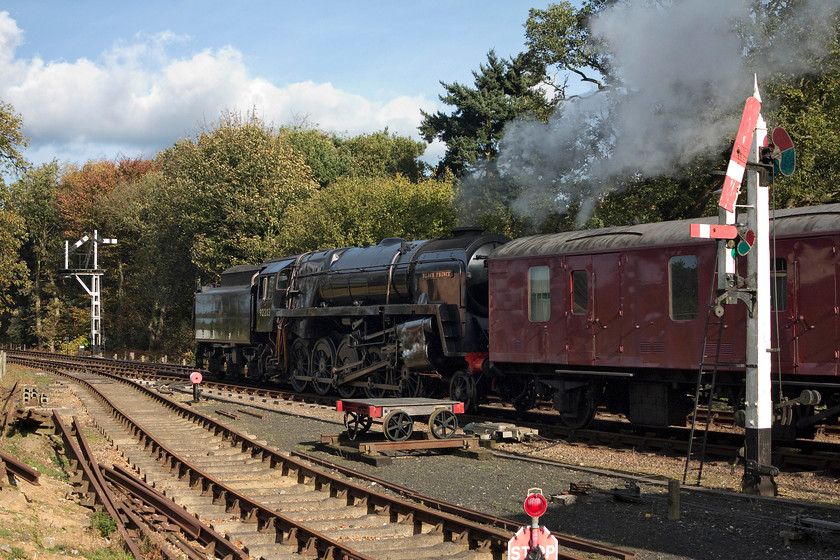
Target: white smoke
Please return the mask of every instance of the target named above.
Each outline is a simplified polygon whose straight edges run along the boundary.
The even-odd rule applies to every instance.
[[[840,0],[814,0],[802,2],[797,11],[784,19],[777,43],[762,61],[745,57],[749,45],[744,45],[744,26],[757,25],[749,0],[628,0],[603,11],[592,22],[591,29],[607,47],[623,86],[561,104],[546,124],[532,119],[512,121],[505,129],[498,168],[524,189],[513,208],[538,219],[550,211],[562,213],[572,201],[581,205],[577,224],[585,224],[601,196],[637,177],[668,174],[699,155],[723,149],[726,138],[734,135],[742,105],[753,89],[753,71],[768,76],[774,72],[801,73],[811,70],[810,61],[823,54],[832,19],[828,16],[839,8]]]

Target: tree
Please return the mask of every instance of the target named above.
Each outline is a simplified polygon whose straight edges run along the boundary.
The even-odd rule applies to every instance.
[[[7,193],[3,192],[0,196],[0,204],[2,208],[0,212],[0,317],[7,315],[15,306],[16,302],[13,296],[16,290],[26,286],[28,270],[24,262],[19,259],[19,252],[25,236],[25,223],[22,217],[9,207],[5,200]]]
[[[25,263],[18,258],[19,252],[25,238],[25,223],[22,217],[15,211],[12,198],[0,174],[0,318],[7,315],[15,305],[13,294],[15,290],[26,285],[27,269]],[[0,171],[7,170],[17,172],[22,171],[28,165],[22,154],[28,145],[28,140],[22,133],[23,122],[20,116],[15,113],[12,106],[0,101]]]
[[[284,254],[292,254],[321,248],[359,246],[365,243],[375,244],[386,237],[400,237],[414,240],[448,235],[455,222],[455,214],[452,204],[453,193],[451,177],[443,180],[428,179],[414,183],[402,176],[388,179],[374,178],[342,178],[290,209],[284,220],[285,226],[280,237],[280,245]]]
[[[439,111],[433,115],[422,111],[423,119],[419,129],[424,140],[429,143],[436,139],[443,141],[447,146],[446,154],[436,170],[439,176],[449,170],[459,177],[468,169],[480,161],[488,165],[491,172],[505,125],[514,118],[530,115],[534,118],[546,118],[550,106],[542,90],[536,88],[543,76],[542,70],[530,56],[518,55],[509,61],[498,58],[492,50],[487,54],[487,65],[481,64],[479,71],[474,71],[474,88],[457,83],[441,83],[447,93],[439,97],[441,101],[455,108],[449,115]]]
[[[20,311],[19,319],[25,327],[25,333],[33,338],[37,347],[55,348],[63,306],[60,299],[56,266],[62,247],[61,238],[64,226],[57,202],[59,167],[56,161],[27,170],[10,188],[11,203],[24,221],[27,241],[20,249],[18,255],[27,265],[30,275],[26,287],[20,291],[18,303]]]
[[[296,152],[302,156],[309,167],[315,179],[321,187],[327,186],[342,176],[348,175],[353,164],[351,155],[340,149],[341,140],[335,136],[313,128],[293,127],[285,132],[288,142]]]
[[[58,202],[67,225],[67,232],[69,236],[92,232],[95,229],[102,231],[109,226],[107,220],[109,211],[108,196],[120,184],[135,181],[155,168],[157,164],[154,160],[150,160],[139,158],[122,158],[114,161],[108,160],[93,160],[86,162],[80,169],[74,165],[68,165],[61,175]],[[115,236],[116,232],[108,235]]]
[[[426,169],[426,164],[419,160],[425,150],[425,144],[408,138],[389,133],[387,129],[370,134],[364,134],[350,138],[340,143],[341,150],[348,155],[352,163],[348,175],[359,177],[395,177],[399,174],[413,182],[418,182],[423,176]]]
[[[194,139],[182,140],[161,154],[163,177],[167,195],[171,200],[170,207],[175,213],[169,218],[176,220],[182,232],[190,241],[189,262],[196,267],[202,279],[216,281],[223,270],[236,264],[262,262],[276,253],[276,240],[283,227],[283,215],[286,208],[311,196],[316,188],[310,170],[301,156],[295,153],[282,132],[266,126],[254,115],[243,118],[238,114],[225,113],[211,129],[202,130]]]
[[[297,153],[301,154],[321,187],[325,187],[342,177],[393,177],[400,174],[415,182],[421,178],[426,170],[426,164],[419,160],[425,150],[425,144],[396,134],[389,134],[388,130],[346,138],[314,129],[296,127],[284,131],[288,141]]]
[[[600,91],[614,84],[617,79],[612,75],[610,56],[604,49],[600,39],[592,35],[589,25],[590,18],[607,4],[614,3],[607,0],[590,0],[577,9],[568,1],[550,4],[544,9],[531,9],[525,25],[525,35],[528,48],[527,53],[545,69],[543,81],[554,89],[553,105],[568,98],[569,75],[576,75],[580,81],[592,84]]]
[[[13,107],[0,100],[0,170],[4,169],[18,172],[24,170],[28,165],[22,154],[28,146],[29,140],[22,132],[23,122],[21,116],[15,112]]]

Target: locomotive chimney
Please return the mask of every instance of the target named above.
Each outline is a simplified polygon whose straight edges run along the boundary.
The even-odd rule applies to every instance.
[[[484,232],[481,227],[473,226],[466,226],[464,227],[458,227],[451,230],[452,236],[454,238],[465,237],[467,236],[480,235]]]

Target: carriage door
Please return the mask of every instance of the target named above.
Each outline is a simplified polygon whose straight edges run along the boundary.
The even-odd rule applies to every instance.
[[[836,297],[836,252],[835,239],[831,237],[812,237],[796,241],[794,245],[795,260],[794,265],[795,300],[791,313],[787,314],[789,328],[794,331],[795,365],[794,373],[831,375],[836,374],[838,361],[836,353],[836,311],[838,304]]]
[[[622,255],[616,253],[603,255],[593,258],[592,287],[592,301],[593,305],[592,328],[594,343],[593,351],[595,358],[595,364],[616,366],[620,365],[621,350],[621,281]]]
[[[569,365],[593,365],[595,354],[595,337],[599,329],[594,325],[595,313],[593,298],[594,274],[592,257],[586,256],[574,256],[567,258],[565,269],[568,281],[568,290],[566,300],[566,350]]]

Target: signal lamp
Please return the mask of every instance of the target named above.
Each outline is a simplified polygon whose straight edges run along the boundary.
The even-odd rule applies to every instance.
[[[524,501],[524,509],[526,514],[533,518],[539,517],[544,514],[547,508],[547,500],[541,493],[535,492],[532,490]]]

